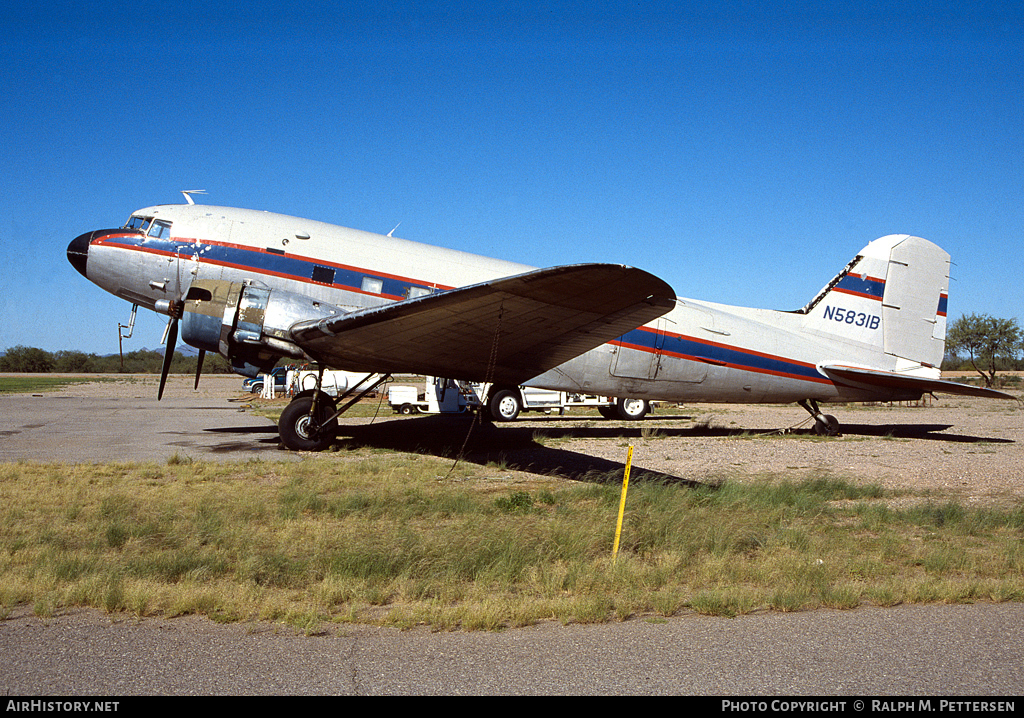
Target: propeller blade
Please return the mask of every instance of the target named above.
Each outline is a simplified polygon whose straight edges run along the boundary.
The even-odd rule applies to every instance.
[[[169,368],[172,360],[176,345],[178,329],[178,321],[176,317],[171,317],[168,326],[168,333],[158,392],[158,401],[162,399]]]
[[[201,349],[198,355],[197,367],[195,379],[194,390],[198,389],[199,382],[201,373],[206,351]]]

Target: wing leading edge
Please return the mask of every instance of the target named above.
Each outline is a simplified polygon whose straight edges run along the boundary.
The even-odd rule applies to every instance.
[[[820,368],[831,380],[856,386],[879,389],[891,389],[895,395],[910,393],[917,395],[934,392],[1002,399],[1017,400],[1013,395],[995,390],[945,380],[920,377],[892,372],[841,365],[825,365]]]
[[[322,363],[357,371],[418,373],[470,380],[519,384],[664,314],[672,308],[675,297],[670,285],[648,272],[623,265],[583,264],[543,269],[334,317],[300,322],[291,327],[292,340]]]

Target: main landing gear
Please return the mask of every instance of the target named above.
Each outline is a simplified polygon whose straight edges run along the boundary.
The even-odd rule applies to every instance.
[[[369,374],[341,396],[337,400],[321,390],[323,371],[322,367],[317,374],[316,388],[298,393],[281,414],[278,423],[279,433],[282,444],[290,450],[303,451],[319,451],[327,448],[334,439],[338,427],[337,418],[358,401],[390,378],[391,374],[386,374],[368,386],[339,409],[336,404],[347,399],[358,391],[376,375]]]
[[[605,419],[614,420],[637,421],[643,419],[650,410],[650,405],[649,401],[642,399],[618,398],[611,404],[598,407],[598,411]]]
[[[822,436],[835,436],[839,435],[839,422],[834,416],[821,413],[815,399],[799,400],[797,403],[808,411],[815,420],[814,430],[817,435]]]

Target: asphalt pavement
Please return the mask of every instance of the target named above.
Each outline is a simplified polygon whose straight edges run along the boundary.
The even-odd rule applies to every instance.
[[[164,462],[175,454],[209,460],[245,460],[251,458],[286,460],[295,457],[280,448],[276,426],[270,420],[247,411],[245,402],[214,397],[166,398],[158,402],[155,397],[91,397],[49,393],[40,395],[16,394],[0,396],[0,461],[28,460],[70,462],[143,461]]]
[[[743,696],[1019,696],[1024,685],[1024,644],[1021,640],[1024,604],[1007,603],[823,610],[795,613],[762,613],[729,619],[692,615],[668,619],[637,619],[615,624],[565,626],[555,623],[498,632],[457,632],[403,631],[362,626],[332,626],[322,635],[308,636],[265,624],[216,624],[201,618],[150,619],[112,618],[94,610],[45,619],[33,617],[27,609],[0,623],[0,687],[10,695],[124,696],[141,695],[664,695]]]

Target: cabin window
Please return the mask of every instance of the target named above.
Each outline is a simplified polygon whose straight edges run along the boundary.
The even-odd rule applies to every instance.
[[[362,279],[361,288],[363,292],[374,294],[381,294],[383,287],[383,280],[375,277],[368,277],[364,276]]]
[[[411,286],[408,290],[407,295],[408,298],[414,298],[431,294],[434,291],[430,288],[426,287]]]
[[[312,273],[312,280],[317,283],[329,285],[334,285],[335,271],[333,268],[325,267],[318,265],[314,265]]]

